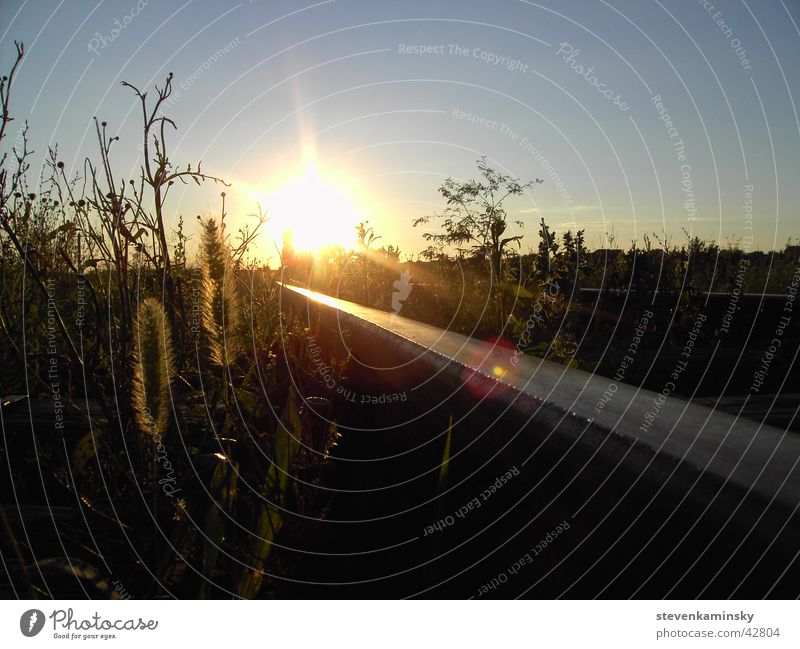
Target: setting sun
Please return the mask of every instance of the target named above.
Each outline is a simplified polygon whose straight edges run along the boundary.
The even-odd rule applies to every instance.
[[[316,251],[325,246],[336,245],[349,248],[355,244],[355,225],[366,218],[353,198],[349,180],[319,166],[314,162],[308,162],[300,174],[288,179],[285,183],[263,196],[263,201],[271,218],[271,228],[277,241],[281,241],[287,234],[297,251]]]

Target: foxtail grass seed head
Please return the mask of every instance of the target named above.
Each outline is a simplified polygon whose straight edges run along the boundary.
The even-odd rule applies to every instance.
[[[223,365],[233,357],[241,319],[240,304],[237,293],[232,258],[221,229],[213,219],[202,220],[202,231],[200,252],[203,275],[203,328],[208,340],[210,358],[213,363]]]
[[[140,430],[155,438],[160,438],[168,428],[171,407],[169,386],[175,369],[171,330],[162,305],[155,298],[147,298],[140,304],[135,327],[136,343],[136,351],[133,391],[133,402],[136,419]]]

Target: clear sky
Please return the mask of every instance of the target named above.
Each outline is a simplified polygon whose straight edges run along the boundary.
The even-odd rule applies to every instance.
[[[0,1],[0,56],[4,70],[11,64],[14,39],[24,41],[28,52],[13,95],[14,128],[6,145],[12,145],[24,117],[29,120],[36,153],[57,142],[65,164],[76,173],[95,148],[92,116],[105,120],[122,137],[114,157],[117,174],[128,179],[140,165],[137,130],[141,117],[131,92],[120,85],[121,79],[146,88],[174,72],[175,95],[166,112],[180,128],[169,140],[175,163],[204,161],[205,169],[229,180],[229,214],[238,220],[261,203],[271,217],[269,234],[279,240],[285,227],[292,227],[300,244],[351,240],[353,223],[368,218],[386,243],[398,243],[405,254],[423,249],[420,230],[411,228],[412,219],[442,208],[436,189],[446,177],[467,178],[474,175],[476,157],[486,154],[496,167],[523,180],[545,180],[508,209],[526,223],[523,248],[536,247],[536,225],[541,215],[557,230],[585,228],[590,246],[602,247],[608,232],[624,245],[646,233],[665,231],[675,242],[683,239],[682,229],[720,243],[752,233],[755,247],[771,249],[800,234],[800,95],[800,4],[794,0],[568,1],[438,1],[337,0],[299,2],[256,0],[237,2],[128,0]],[[172,218],[219,211],[218,187],[189,187],[171,197]],[[752,215],[743,205],[752,198]]]

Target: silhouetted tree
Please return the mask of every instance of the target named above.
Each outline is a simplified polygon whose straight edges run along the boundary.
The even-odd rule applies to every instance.
[[[538,179],[523,184],[518,178],[500,173],[491,167],[484,156],[476,161],[481,179],[459,182],[450,177],[440,186],[439,191],[447,203],[442,213],[420,217],[413,222],[414,226],[430,223],[431,218],[441,219],[442,232],[425,232],[422,237],[433,244],[426,254],[431,258],[448,248],[455,248],[460,254],[469,253],[487,258],[489,262],[493,295],[498,306],[501,326],[504,321],[503,306],[499,297],[498,287],[503,281],[503,256],[510,244],[519,245],[522,235],[504,236],[508,227],[507,215],[503,203],[510,196],[520,195],[534,184],[544,182]],[[518,227],[523,228],[522,221],[513,221]]]

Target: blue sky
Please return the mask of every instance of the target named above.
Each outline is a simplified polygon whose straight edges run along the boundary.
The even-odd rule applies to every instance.
[[[357,218],[368,218],[386,242],[398,243],[406,254],[422,250],[421,231],[410,228],[412,219],[442,208],[436,189],[445,177],[473,177],[476,157],[486,154],[498,168],[520,178],[545,180],[508,209],[526,223],[524,248],[536,246],[536,225],[541,215],[557,230],[585,228],[590,245],[603,246],[607,232],[624,244],[647,233],[664,231],[679,243],[684,230],[721,243],[752,233],[754,247],[772,249],[799,235],[800,105],[800,3],[787,1],[727,1],[411,2],[332,0],[325,2],[244,1],[239,3],[134,1],[68,2],[0,2],[2,65],[10,66],[14,39],[25,42],[28,53],[12,98],[17,129],[27,117],[38,154],[57,142],[66,167],[78,173],[84,155],[94,155],[93,115],[105,120],[122,137],[113,159],[119,176],[130,178],[139,166],[137,105],[121,79],[148,88],[173,71],[176,94],[166,112],[180,127],[170,140],[175,163],[203,161],[206,169],[233,182],[228,194],[231,218],[243,218],[259,201],[272,217],[269,233],[279,240],[286,225],[346,240]],[[310,157],[344,203],[325,194],[305,207],[316,214],[286,213],[285,189],[307,170]],[[172,218],[219,211],[218,187],[191,187],[171,197]],[[743,208],[748,186],[752,186],[752,220]]]

